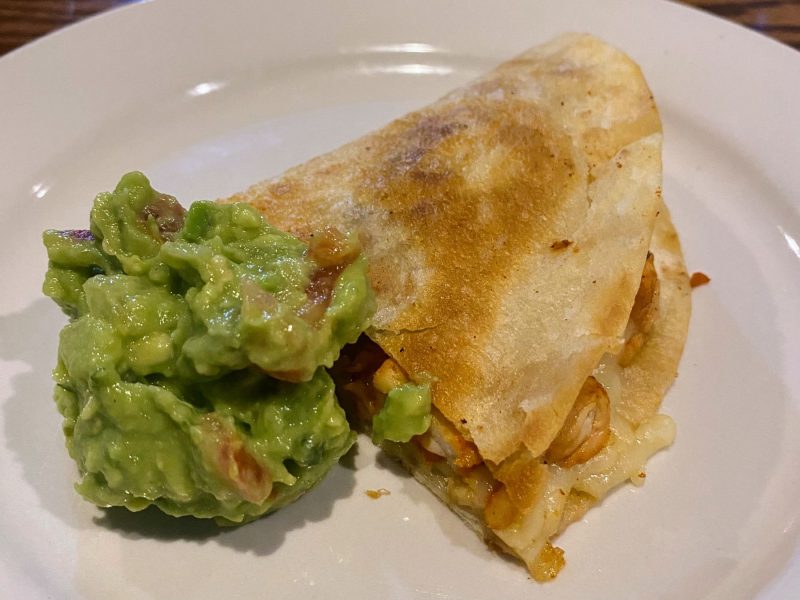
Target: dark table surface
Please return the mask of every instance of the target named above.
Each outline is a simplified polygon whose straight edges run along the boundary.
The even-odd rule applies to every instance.
[[[0,0],[0,55],[63,26],[77,21],[104,10],[129,3],[134,0]],[[684,0],[686,4],[693,5],[761,32],[800,50],[800,0]]]

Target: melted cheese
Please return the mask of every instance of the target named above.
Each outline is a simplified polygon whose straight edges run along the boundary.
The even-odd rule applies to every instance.
[[[569,468],[549,465],[550,475],[547,486],[539,502],[509,528],[493,531],[499,538],[519,555],[532,571],[545,544],[561,530],[565,506],[571,492],[575,491],[588,494],[596,500],[603,498],[609,491],[627,480],[639,486],[644,482],[644,466],[649,458],[661,449],[670,445],[675,437],[675,422],[666,415],[657,414],[634,427],[619,414],[618,408],[621,396],[621,369],[614,356],[606,355],[593,374],[606,390],[612,408],[611,429],[611,439],[608,445],[589,461]]]
[[[622,369],[614,356],[606,355],[592,374],[606,389],[611,409],[611,434],[609,442],[600,452],[585,463],[566,468],[553,464],[547,466],[548,473],[547,482],[538,500],[510,526],[504,529],[488,530],[483,513],[489,497],[498,484],[484,463],[468,469],[457,468],[454,462],[457,446],[450,435],[432,435],[420,437],[417,443],[389,445],[386,450],[394,449],[407,464],[414,465],[411,471],[461,515],[488,534],[493,533],[500,546],[518,555],[526,564],[534,577],[539,571],[535,568],[547,560],[548,542],[571,522],[580,518],[586,508],[608,494],[610,490],[628,480],[639,486],[644,482],[644,465],[653,454],[672,443],[675,435],[675,424],[669,416],[655,415],[635,427],[619,413],[622,390]],[[422,448],[443,458],[432,462],[422,454]],[[567,510],[568,503],[577,496],[581,499],[580,508],[576,509],[574,504]]]

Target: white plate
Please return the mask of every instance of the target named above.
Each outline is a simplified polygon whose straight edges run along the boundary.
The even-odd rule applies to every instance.
[[[800,218],[796,193],[800,188],[800,54],[743,29],[675,4],[641,0],[550,2],[504,0],[489,3],[343,0],[334,3],[162,0],[118,10],[43,39],[0,60],[0,215],[3,223],[0,308],[0,595],[11,598],[230,598],[234,597],[361,598],[789,598],[800,588],[798,540],[800,483],[800,310]],[[427,492],[385,462],[364,439],[351,467],[338,467],[313,493],[274,516],[239,529],[219,532],[210,524],[93,508],[70,489],[76,473],[65,452],[49,376],[63,315],[38,292],[47,260],[39,239],[43,228],[84,226],[92,197],[130,169],[144,169],[158,187],[188,201],[227,194],[350,139],[442,94],[505,58],[565,30],[590,30],[627,51],[641,64],[661,107],[666,130],[665,192],[683,239],[690,269],[709,273],[713,282],[695,292],[691,332],[678,381],[663,405],[680,426],[676,445],[653,460],[643,489],[622,488],[561,538],[569,563],[556,581],[543,587],[529,580],[523,568],[489,551]],[[376,502],[363,491],[382,486],[392,493]]]

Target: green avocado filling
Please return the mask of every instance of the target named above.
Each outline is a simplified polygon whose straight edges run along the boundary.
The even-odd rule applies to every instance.
[[[286,505],[316,483],[353,444],[355,437],[335,396],[328,370],[345,344],[354,342],[368,325],[375,306],[365,263],[354,238],[338,234],[318,253],[297,238],[273,228],[250,205],[197,202],[185,211],[174,198],[154,191],[144,174],[125,174],[114,191],[96,196],[88,230],[44,232],[49,264],[43,289],[71,319],[61,333],[55,378],[57,405],[63,416],[68,450],[81,472],[77,490],[95,504],[140,510],[151,504],[174,516],[191,515],[239,524]]]
[[[372,419],[372,437],[375,444],[387,440],[398,442],[408,442],[413,436],[422,434],[429,428],[431,420],[431,401],[430,388],[428,384],[419,385],[412,383],[407,383],[396,386],[389,391],[385,399],[383,407]]]

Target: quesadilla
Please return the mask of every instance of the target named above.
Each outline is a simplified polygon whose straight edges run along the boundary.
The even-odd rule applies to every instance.
[[[429,429],[403,443],[383,441],[382,446],[489,543],[521,559],[537,581],[553,578],[564,564],[563,552],[550,541],[617,485],[627,480],[641,484],[647,459],[674,440],[673,420],[658,413],[660,402],[674,378],[687,331],[690,310],[689,285],[678,239],[661,196],[661,125],[655,102],[638,66],[623,53],[589,35],[569,34],[526,52],[427,107],[229,199],[251,203],[274,225],[305,239],[330,226],[360,235],[378,305],[372,325],[356,344],[346,347],[333,371],[339,397],[365,429],[396,385],[408,382],[429,384],[433,407]]]

